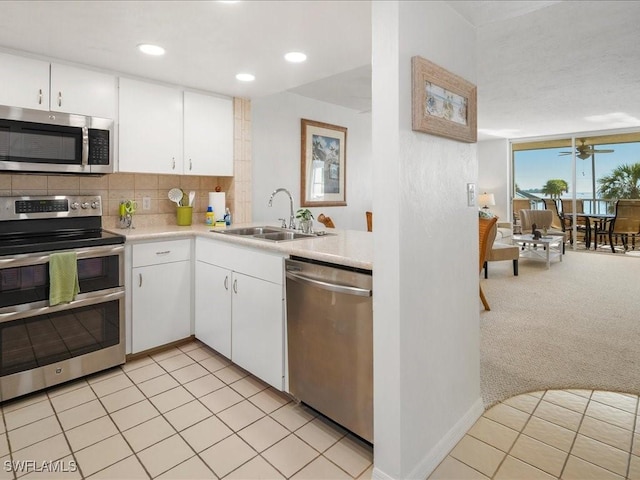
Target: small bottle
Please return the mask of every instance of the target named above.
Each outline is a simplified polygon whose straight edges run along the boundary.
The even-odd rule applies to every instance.
[[[231,225],[231,214],[229,208],[226,208],[224,218],[226,227]]]
[[[208,206],[207,211],[205,217],[205,224],[211,226],[215,225],[215,218],[213,208],[212,206]]]

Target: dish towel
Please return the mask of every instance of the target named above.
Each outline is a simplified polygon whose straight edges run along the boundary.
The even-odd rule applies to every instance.
[[[50,287],[49,304],[52,306],[62,303],[68,303],[74,300],[79,291],[79,284],[77,268],[77,256],[75,252],[64,252],[62,253],[52,253],[49,258],[49,267]]]

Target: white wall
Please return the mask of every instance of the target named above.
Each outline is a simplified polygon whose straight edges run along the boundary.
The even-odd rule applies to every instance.
[[[384,200],[375,195],[373,199],[374,214],[385,218],[385,228],[374,227],[374,338],[375,478],[426,478],[483,411],[480,390],[477,206],[467,206],[466,184],[477,182],[476,145],[411,131],[411,56],[420,55],[475,83],[476,77],[475,30],[444,2],[373,2],[372,14],[373,26],[373,190],[390,192]]]
[[[331,217],[338,229],[366,230],[365,211],[372,209],[371,113],[361,114],[353,110],[290,93],[281,93],[252,101],[253,147],[253,221],[272,223],[283,217],[288,219],[290,206],[286,193],[276,194],[271,209],[267,205],[270,195],[276,188],[283,187],[291,191],[294,201],[294,209],[298,209],[301,203],[300,185],[301,163],[301,118],[347,127],[346,186],[347,207],[314,207],[310,209],[316,218],[321,213]],[[316,222],[313,228],[325,228]]]
[[[504,222],[508,222],[512,221],[511,206],[511,184],[510,177],[511,173],[510,160],[510,147],[508,139],[497,139],[478,142],[478,182],[477,189],[478,193],[493,193],[495,197],[496,205],[489,209],[499,217],[499,221]]]

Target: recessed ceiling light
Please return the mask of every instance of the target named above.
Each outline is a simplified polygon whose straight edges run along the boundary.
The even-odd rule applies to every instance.
[[[285,59],[290,62],[294,63],[298,63],[306,61],[307,55],[301,52],[290,52],[286,54],[285,55]]]
[[[250,82],[255,80],[255,76],[251,74],[247,73],[240,73],[236,75],[236,79],[240,81],[246,82]]]
[[[142,52],[146,54],[156,56],[160,56],[165,54],[165,49],[162,47],[157,45],[149,44],[139,44],[138,49]]]

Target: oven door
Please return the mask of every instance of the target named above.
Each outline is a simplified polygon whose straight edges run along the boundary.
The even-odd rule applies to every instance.
[[[14,310],[13,306],[29,304],[33,309],[48,305],[49,293],[49,255],[41,253],[30,254],[18,255],[12,257],[0,258],[0,314],[6,311]],[[123,258],[124,246],[118,246],[93,247],[76,251],[80,292],[77,298],[82,299],[88,293],[124,286]]]
[[[19,311],[0,313],[0,402],[109,368],[125,362],[124,319],[124,287],[119,287],[109,291],[88,293],[83,299],[64,304],[34,308],[28,305],[21,305]]]
[[[109,245],[76,250],[80,292],[71,303],[49,306],[49,254],[35,253],[0,258],[0,402],[12,398],[124,363],[125,359],[124,316],[125,300],[124,277],[124,245]]]

